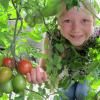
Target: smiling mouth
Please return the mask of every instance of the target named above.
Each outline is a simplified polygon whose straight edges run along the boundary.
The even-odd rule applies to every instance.
[[[84,36],[82,35],[69,35],[74,39],[79,39]]]

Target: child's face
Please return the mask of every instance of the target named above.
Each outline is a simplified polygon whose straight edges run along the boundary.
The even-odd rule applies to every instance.
[[[71,44],[77,47],[82,45],[85,41],[89,39],[89,38],[93,32],[93,17],[88,11],[83,8],[72,7],[74,8],[70,9],[72,10],[66,11],[66,8],[64,9],[58,18],[58,22],[60,29],[62,35],[71,42]]]

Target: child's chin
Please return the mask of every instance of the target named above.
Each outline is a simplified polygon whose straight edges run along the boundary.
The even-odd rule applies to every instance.
[[[72,43],[73,46],[78,47],[82,46],[83,42],[77,42],[75,43],[76,42]]]

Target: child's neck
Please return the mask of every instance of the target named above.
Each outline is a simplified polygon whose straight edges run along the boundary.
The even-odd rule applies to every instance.
[[[75,47],[76,49],[81,50],[82,50],[83,46],[79,46]]]
[[[82,45],[79,46],[75,46],[76,49],[81,50],[82,50],[84,46],[87,42],[89,40],[85,41]]]

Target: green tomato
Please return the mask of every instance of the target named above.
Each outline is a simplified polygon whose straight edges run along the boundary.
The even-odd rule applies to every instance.
[[[11,93],[13,91],[12,80],[10,80],[0,85],[1,89],[4,93]]]
[[[4,83],[8,81],[8,79],[9,81],[12,76],[12,72],[10,68],[6,67],[0,67],[0,83]]]
[[[18,93],[23,92],[26,86],[26,81],[24,77],[21,75],[19,74],[15,76],[12,81],[13,86],[15,94],[16,93]]]

